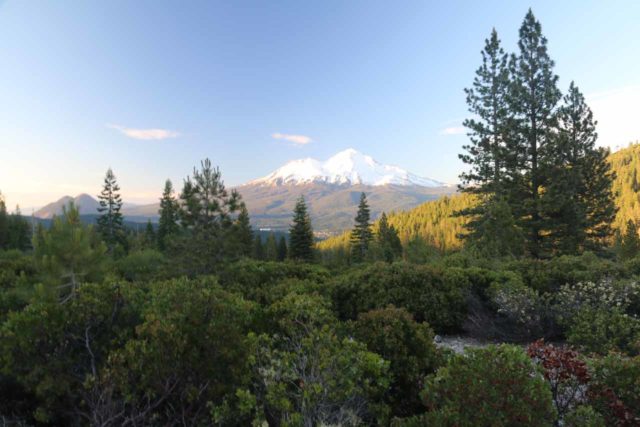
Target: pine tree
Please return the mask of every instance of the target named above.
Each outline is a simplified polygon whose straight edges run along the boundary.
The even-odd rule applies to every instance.
[[[383,212],[378,223],[377,242],[382,252],[382,255],[387,262],[392,262],[396,259],[402,256],[402,245],[398,234],[393,225],[389,225],[386,214]]]
[[[295,206],[294,211],[293,223],[290,229],[289,252],[289,256],[291,259],[310,262],[314,257],[314,240],[313,231],[310,218],[308,213],[306,204],[303,195],[298,200]]]
[[[542,34],[540,23],[536,20],[531,10],[529,10],[519,31],[519,55],[512,57],[510,66],[513,80],[509,97],[511,110],[515,113],[514,133],[510,138],[507,148],[509,158],[516,159],[507,166],[514,169],[508,173],[513,177],[524,177],[524,185],[519,185],[519,181],[512,182],[509,202],[515,216],[520,222],[527,235],[528,251],[534,257],[541,257],[543,248],[543,231],[545,226],[540,198],[543,188],[547,185],[550,157],[554,150],[555,132],[557,125],[556,107],[562,95],[556,86],[558,78],[553,72],[554,63],[547,53],[547,40]]]
[[[278,251],[277,242],[273,233],[270,233],[267,238],[264,247],[264,252],[265,260],[270,261],[277,261]]]
[[[179,205],[174,195],[174,189],[171,181],[167,179],[165,185],[162,196],[160,200],[159,219],[158,231],[157,233],[158,247],[162,250],[166,249],[167,241],[170,236],[177,234],[179,230],[178,218],[179,212]]]
[[[34,256],[44,276],[47,294],[60,296],[62,302],[66,302],[75,295],[75,292],[83,280],[96,280],[94,275],[100,272],[106,250],[105,244],[95,237],[92,226],[87,227],[82,224],[78,209],[72,202],[67,206],[63,207],[63,215],[54,217],[52,226],[49,230],[39,227],[37,232],[33,239]]]
[[[256,234],[254,239],[253,242],[253,258],[257,260],[264,260],[265,258],[265,253],[264,246],[262,240],[262,238],[260,234]]]
[[[10,239],[9,232],[10,227],[9,224],[10,220],[9,216],[7,212],[6,205],[4,197],[0,191],[0,250],[9,248],[9,243]]]
[[[200,170],[194,168],[192,177],[186,178],[180,197],[182,201],[179,216],[182,227],[185,232],[173,248],[174,254],[186,274],[191,275],[214,273],[221,263],[235,259],[240,256],[237,246],[231,237],[234,231],[234,216],[241,206],[241,197],[235,190],[228,192],[222,180],[221,172],[217,167],[213,167],[210,159],[205,159],[201,164]]]
[[[365,193],[361,193],[357,214],[355,218],[355,225],[351,232],[350,240],[351,254],[352,260],[355,262],[361,262],[365,260],[369,247],[369,245],[373,237],[370,220],[370,212]]]
[[[287,244],[285,236],[281,236],[278,243],[277,257],[277,261],[281,261],[280,262],[284,261],[287,257]]]
[[[145,229],[143,238],[144,242],[144,246],[147,248],[155,248],[158,240],[157,237],[154,227],[150,220],[148,220]]]
[[[27,220],[22,215],[19,206],[17,206],[15,212],[9,216],[9,230],[8,237],[9,237],[8,248],[15,249],[22,251],[26,251],[30,247],[31,233],[31,228]]]
[[[472,88],[465,89],[469,111],[475,118],[465,120],[463,124],[469,129],[470,144],[463,147],[468,153],[459,155],[460,159],[471,167],[470,171],[461,174],[463,192],[482,195],[501,194],[505,184],[504,172],[506,160],[506,147],[511,119],[508,102],[510,84],[508,62],[508,56],[501,46],[495,28],[491,34],[490,38],[485,41],[485,47],[482,53],[482,64],[476,72]]]
[[[254,241],[253,231],[250,223],[250,219],[248,211],[244,203],[241,203],[240,212],[236,220],[235,225],[236,232],[235,233],[235,238],[239,247],[240,254],[243,256],[248,257],[252,255],[253,249],[253,239]]]
[[[635,222],[630,219],[627,223],[626,229],[623,236],[620,244],[619,255],[621,259],[626,260],[631,259],[635,257],[639,254],[640,250],[640,238],[638,234],[638,230]]]
[[[504,198],[498,197],[494,197],[486,207],[483,213],[477,221],[476,229],[473,235],[470,239],[470,244],[473,249],[482,256],[487,258],[512,257],[517,257],[522,255],[524,251],[524,237],[521,231],[517,226],[509,205]]]
[[[548,219],[547,230],[550,249],[555,253],[575,254],[586,249],[601,250],[612,233],[610,225],[615,216],[615,208],[611,189],[614,176],[610,173],[610,166],[606,159],[608,152],[595,146],[597,135],[592,113],[586,104],[583,96],[572,81],[569,90],[559,111],[559,129],[553,149],[548,184],[542,197],[543,208]]]
[[[104,181],[103,189],[101,193],[98,197],[100,206],[98,209],[100,215],[97,220],[97,228],[108,248],[109,253],[112,253],[117,245],[124,245],[125,242],[124,235],[123,217],[120,211],[122,206],[122,200],[119,193],[120,189],[115,176],[111,168],[108,168]]]

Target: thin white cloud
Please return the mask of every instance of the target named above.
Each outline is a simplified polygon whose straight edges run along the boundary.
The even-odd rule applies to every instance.
[[[313,141],[311,137],[303,135],[286,134],[278,133],[274,133],[270,136],[277,140],[284,140],[292,143],[298,145],[305,145],[310,143]]]
[[[638,115],[640,103],[640,86],[634,85],[597,93],[589,94],[586,96],[588,105],[592,108],[594,119],[598,121],[596,129],[599,136],[598,141],[598,145],[609,147],[614,149],[626,147],[628,143],[640,140],[640,121]]]
[[[126,136],[134,139],[143,140],[161,140],[179,137],[180,133],[175,131],[164,129],[157,128],[147,129],[141,129],[129,128],[118,125],[110,124],[106,126],[117,130]]]
[[[455,126],[451,127],[447,127],[443,129],[438,133],[441,135],[461,135],[466,133],[466,129],[464,127],[460,126]]]

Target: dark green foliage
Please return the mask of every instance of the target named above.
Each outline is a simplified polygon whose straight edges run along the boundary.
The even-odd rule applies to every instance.
[[[287,245],[286,238],[283,236],[281,236],[278,242],[277,255],[277,260],[280,261],[284,261],[287,257],[288,250]]]
[[[401,258],[403,249],[401,242],[397,232],[393,225],[389,225],[386,214],[383,212],[378,223],[378,227],[376,235],[376,241],[382,253],[383,259],[388,262],[392,262],[396,259]]]
[[[640,354],[640,319],[630,315],[617,308],[591,308],[585,307],[577,312],[570,322],[566,335],[569,343],[588,353],[606,354],[610,351],[618,351],[632,355]]]
[[[9,239],[6,249],[16,249],[22,251],[28,250],[31,246],[30,242],[31,238],[31,226],[27,220],[21,214],[19,207],[16,207],[15,212],[9,216],[9,231],[8,235]]]
[[[573,82],[559,109],[559,130],[553,149],[549,173],[551,178],[543,198],[543,209],[548,222],[546,227],[549,231],[547,246],[551,252],[570,254],[580,252],[586,249],[601,249],[612,235],[611,224],[616,214],[611,189],[613,177],[606,159],[608,152],[594,147],[597,137],[592,112],[586,104],[583,96]]]
[[[254,421],[257,425],[267,420],[273,425],[352,425],[369,424],[375,421],[383,423],[386,417],[386,406],[377,403],[388,385],[387,370],[389,365],[378,355],[368,351],[364,345],[348,338],[341,338],[334,328],[336,321],[329,309],[329,304],[316,296],[290,294],[281,301],[274,304],[268,309],[267,317],[273,321],[275,333],[271,335],[263,334],[256,338],[256,354],[253,365],[256,386],[254,391],[259,407]]]
[[[241,206],[241,196],[234,190],[228,193],[223,182],[220,170],[213,167],[210,159],[205,159],[201,164],[200,170],[194,168],[192,177],[186,178],[180,198],[182,202],[179,216],[183,231],[179,237],[173,240],[170,250],[171,255],[175,258],[184,274],[191,276],[199,274],[206,274],[214,272],[224,262],[236,259],[241,255],[240,250],[233,236],[235,230],[234,223],[234,216]]]
[[[253,246],[253,238],[254,240],[253,231],[250,222],[249,214],[245,204],[241,202],[240,211],[235,222],[235,238],[239,248],[239,252],[241,256],[248,257],[252,255],[254,251]]]
[[[640,421],[640,356],[629,358],[616,353],[612,353],[604,357],[591,359],[590,364],[591,382],[589,396],[593,406],[606,417],[607,425],[635,425],[632,423]]]
[[[620,243],[618,250],[618,254],[621,259],[626,260],[634,258],[640,253],[640,238],[638,234],[638,230],[635,221],[629,220],[627,223],[625,231]]]
[[[495,28],[491,34],[490,38],[485,41],[485,47],[482,53],[482,65],[476,72],[472,88],[465,89],[469,111],[477,118],[465,120],[464,124],[469,130],[470,144],[463,147],[469,154],[458,155],[464,163],[470,165],[471,170],[460,175],[463,191],[483,196],[496,194],[501,196],[504,190],[501,186],[506,178],[502,176],[507,169],[505,151],[509,135],[511,114],[508,103],[510,84],[510,79],[508,65],[508,56],[501,46]]]
[[[469,237],[469,241],[472,248],[480,255],[489,258],[514,257],[521,256],[524,252],[524,237],[522,231],[516,224],[509,205],[504,198],[492,198],[482,206],[481,214],[473,223],[474,231]]]
[[[145,248],[151,249],[156,248],[157,244],[157,237],[156,232],[153,225],[150,220],[148,220],[145,229],[143,236],[143,244]]]
[[[106,171],[102,192],[98,196],[100,207],[97,209],[100,214],[97,220],[97,230],[106,244],[108,249],[109,253],[113,254],[119,244],[122,248],[126,243],[123,222],[123,217],[120,211],[122,207],[122,200],[119,193],[120,189],[115,176],[111,168]]]
[[[427,323],[416,323],[405,309],[390,306],[383,309],[374,310],[360,315],[353,325],[353,333],[355,338],[366,345],[368,350],[380,355],[390,363],[391,385],[386,394],[385,400],[390,406],[392,416],[405,417],[418,414],[423,410],[419,395],[424,377],[437,369],[441,358],[433,342],[433,332]]]
[[[355,225],[351,233],[350,240],[351,256],[352,262],[361,262],[365,260],[373,235],[370,222],[370,212],[365,193],[361,193],[357,214],[355,218]]]
[[[114,262],[114,268],[118,275],[127,281],[138,282],[146,282],[163,278],[167,274],[168,264],[166,257],[159,251],[151,249],[146,249],[139,251],[131,251],[128,255]]]
[[[0,249],[8,249],[9,245],[9,228],[9,218],[4,197],[0,192]]]
[[[109,358],[110,367],[95,385],[102,387],[115,386],[130,403],[130,418],[145,410],[149,401],[154,402],[153,407],[143,420],[155,419],[159,424],[168,425],[183,423],[190,425],[204,425],[209,416],[205,409],[208,405],[220,405],[226,398],[234,395],[236,389],[246,384],[249,372],[248,368],[249,344],[247,337],[248,328],[252,321],[253,306],[238,297],[221,290],[210,280],[179,280],[155,283],[150,288],[149,299],[142,309],[142,321],[136,328],[136,335]]]
[[[163,251],[167,246],[167,239],[179,232],[178,220],[179,216],[179,205],[174,195],[174,189],[171,181],[167,179],[165,185],[162,196],[160,200],[159,219],[158,231],[157,233],[158,247]]]
[[[514,140],[510,142],[510,154],[518,159],[513,164],[515,170],[508,173],[514,178],[524,171],[524,182],[520,183],[515,180],[511,184],[510,203],[526,234],[528,251],[535,258],[543,255],[542,233],[545,225],[542,211],[541,192],[548,183],[548,169],[553,159],[554,131],[557,125],[556,109],[562,95],[557,87],[558,76],[553,73],[554,62],[548,55],[547,40],[542,34],[540,23],[536,19],[530,9],[519,30],[518,53],[511,61],[512,83],[510,98],[510,109],[515,115]]]
[[[508,262],[503,265],[504,269],[518,273],[526,285],[542,293],[547,292],[555,292],[562,286],[566,284],[575,284],[579,282],[590,281],[597,282],[607,277],[616,278],[624,277],[626,273],[621,265],[606,259],[599,258],[594,253],[586,252],[579,256],[560,256],[547,261],[526,259]]]
[[[288,262],[258,262],[251,260],[243,260],[226,266],[219,274],[220,285],[225,289],[242,294],[246,298],[266,305],[273,302],[276,294],[281,296],[281,292],[274,293],[276,288],[283,282],[292,279],[303,281],[308,285],[315,284],[319,288],[323,288],[328,295],[328,290],[325,284],[330,278],[329,272],[323,267],[307,264]]]
[[[83,285],[77,292],[77,297],[64,304],[44,301],[31,304],[22,311],[10,314],[0,331],[0,357],[3,374],[13,376],[21,385],[35,394],[38,409],[34,415],[38,421],[61,425],[71,425],[73,420],[85,416],[90,409],[84,404],[90,398],[90,390],[85,388],[85,380],[95,375],[99,366],[105,363],[110,352],[119,347],[134,333],[133,326],[136,322],[137,299],[129,288],[113,284]]]
[[[78,209],[70,202],[68,206],[63,208],[63,216],[54,218],[52,226],[49,230],[40,229],[34,238],[34,256],[37,264],[42,274],[42,279],[45,285],[42,289],[43,297],[62,298],[62,301],[66,301],[73,297],[81,282],[87,280],[94,280],[100,278],[105,259],[106,247],[97,237],[93,230],[92,226],[86,226],[81,223]]]
[[[552,426],[555,419],[550,390],[541,375],[535,374],[536,369],[524,351],[519,347],[507,345],[491,346],[481,349],[468,349],[465,355],[454,356],[445,367],[439,369],[435,375],[427,377],[422,396],[429,412],[424,417],[425,425],[452,426],[477,426],[481,425],[502,426]]]
[[[304,198],[301,196],[297,202],[294,211],[293,223],[290,229],[289,250],[289,258],[302,261],[312,261],[314,258],[314,237],[310,219]]]
[[[270,233],[267,237],[264,247],[264,259],[268,261],[276,261],[278,256],[278,250],[276,241],[274,233]]]
[[[265,259],[265,255],[264,246],[262,241],[262,237],[258,234],[254,237],[253,242],[253,248],[252,255],[254,259],[259,260],[263,260]]]
[[[30,248],[31,226],[21,214],[19,207],[16,207],[16,211],[12,214],[8,214],[4,198],[0,192],[0,250],[15,249],[24,251]]]
[[[37,280],[38,272],[33,257],[15,249],[14,250],[0,251],[0,322],[4,321],[11,311],[19,311],[26,305],[33,293],[33,286]]]
[[[430,266],[421,266],[404,263],[376,263],[363,268],[355,269],[336,278],[332,286],[332,296],[334,308],[341,319],[356,319],[358,315],[373,309],[383,308],[390,304],[407,309],[418,322],[428,322],[438,333],[457,331],[461,326],[466,314],[466,305],[465,298],[469,283],[468,278],[458,269],[445,270]]]

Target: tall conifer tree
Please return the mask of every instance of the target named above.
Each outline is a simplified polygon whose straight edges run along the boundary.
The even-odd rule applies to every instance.
[[[555,253],[576,253],[587,249],[600,250],[612,234],[611,223],[616,215],[611,188],[613,179],[609,163],[605,160],[608,152],[595,146],[597,138],[592,112],[586,104],[584,97],[572,81],[559,112],[559,129],[553,149],[548,184],[542,199],[547,219],[548,246]]]
[[[122,206],[122,200],[119,193],[120,189],[115,176],[111,168],[109,168],[104,179],[103,189],[98,197],[100,206],[97,208],[100,215],[97,220],[97,229],[107,246],[110,253],[113,253],[114,248],[119,244],[123,245],[125,241],[125,236],[123,222],[123,217],[120,211]]]
[[[235,222],[235,227],[236,231],[234,237],[239,247],[240,254],[247,257],[251,256],[253,249],[253,230],[251,226],[249,214],[245,204],[241,202],[240,211]]]
[[[166,248],[167,240],[170,236],[176,234],[179,229],[178,219],[179,215],[179,205],[174,193],[172,182],[167,178],[164,188],[162,196],[160,200],[159,221],[157,236],[159,249],[163,250]]]
[[[9,242],[10,238],[9,231],[10,227],[9,224],[10,220],[9,216],[7,212],[4,196],[0,192],[0,249],[9,249]]]
[[[286,239],[285,236],[281,236],[278,243],[278,247],[277,260],[280,261],[284,261],[287,257],[287,252],[288,252]]]
[[[540,24],[529,10],[519,31],[519,52],[511,61],[512,81],[510,97],[510,107],[515,114],[514,133],[509,143],[510,156],[515,159],[511,164],[515,169],[510,175],[516,177],[524,176],[523,186],[513,181],[510,202],[515,217],[520,219],[527,236],[528,250],[533,257],[543,256],[543,232],[545,224],[542,211],[541,196],[543,188],[548,184],[548,177],[550,158],[554,150],[555,136],[557,125],[557,106],[562,94],[557,87],[558,76],[553,73],[554,64],[547,51],[547,39],[543,36]]]
[[[293,221],[290,231],[289,258],[296,260],[306,261],[308,262],[313,261],[314,255],[314,240],[313,231],[310,218],[308,213],[306,203],[302,195],[295,204]]]
[[[220,170],[212,165],[210,159],[206,159],[201,162],[201,169],[193,169],[193,176],[186,179],[180,197],[182,201],[179,216],[182,227],[186,234],[182,236],[179,243],[176,247],[176,256],[187,274],[192,275],[212,273],[222,262],[235,259],[240,255],[232,238],[234,230],[234,217],[241,205],[241,196],[234,190],[230,192],[225,187]]]
[[[393,225],[389,225],[386,213],[383,212],[378,223],[377,242],[381,249],[385,261],[391,262],[402,256],[402,245],[398,234]]]
[[[485,43],[485,47],[482,53],[482,64],[476,72],[472,88],[465,89],[469,111],[475,117],[464,121],[464,126],[469,129],[470,144],[463,146],[467,153],[459,155],[460,159],[470,166],[470,170],[461,174],[462,191],[483,196],[500,194],[504,186],[504,174],[506,159],[506,149],[511,114],[508,107],[508,100],[510,85],[508,62],[508,56],[501,46],[495,28]]]
[[[357,214],[355,218],[355,225],[351,232],[350,241],[351,252],[352,260],[355,262],[361,262],[365,260],[373,234],[371,229],[370,216],[370,211],[364,191],[360,197]]]
[[[277,242],[273,233],[270,233],[267,238],[264,247],[264,252],[265,260],[270,261],[277,261],[278,251]]]

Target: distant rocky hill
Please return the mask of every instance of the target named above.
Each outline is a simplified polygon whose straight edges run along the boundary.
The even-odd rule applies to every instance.
[[[54,202],[48,204],[35,212],[34,213],[34,217],[42,219],[50,219],[55,215],[61,214],[64,206],[68,205],[72,200],[79,209],[81,215],[86,215],[97,214],[97,209],[99,205],[98,201],[90,195],[84,193],[75,197],[65,196]]]

